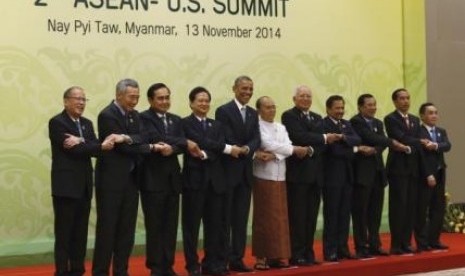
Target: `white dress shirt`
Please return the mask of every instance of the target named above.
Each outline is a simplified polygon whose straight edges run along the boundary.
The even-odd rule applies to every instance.
[[[273,153],[276,157],[276,159],[265,162],[255,159],[254,162],[253,173],[256,177],[267,180],[280,181],[284,181],[286,169],[285,158],[293,154],[293,147],[285,127],[281,124],[276,122],[267,122],[260,119],[259,123],[261,139],[261,149]]]

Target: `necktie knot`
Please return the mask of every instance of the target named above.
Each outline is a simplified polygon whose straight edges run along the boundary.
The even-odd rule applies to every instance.
[[[303,112],[303,114],[304,118],[306,118],[309,122],[311,120],[311,116],[310,116],[309,112]]]
[[[430,135],[433,142],[437,142],[437,136],[435,128],[434,127],[430,129]]]

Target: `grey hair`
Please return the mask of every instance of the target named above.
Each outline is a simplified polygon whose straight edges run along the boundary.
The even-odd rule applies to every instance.
[[[301,90],[305,90],[304,89],[309,91],[311,95],[312,92],[310,88],[306,85],[299,85],[295,88],[294,93],[293,97],[294,95],[294,97],[297,96],[297,95]]]
[[[64,91],[63,96],[63,98],[67,98],[71,96],[71,92],[74,90],[78,90],[83,91],[85,90],[81,87],[79,86],[72,86],[70,87]]]
[[[116,86],[116,93],[117,95],[125,93],[128,87],[137,88],[139,88],[137,81],[128,78],[119,81]]]

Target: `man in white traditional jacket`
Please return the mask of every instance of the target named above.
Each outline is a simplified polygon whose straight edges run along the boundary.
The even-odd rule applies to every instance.
[[[281,124],[274,121],[276,113],[276,107],[274,101],[269,97],[265,96],[258,99],[256,103],[256,107],[259,114],[259,122],[261,141],[261,146],[259,150],[255,152],[253,172],[256,180],[253,186],[253,201],[252,254],[258,259],[254,269],[261,270],[266,270],[271,268],[280,268],[289,266],[285,260],[290,259],[290,247],[288,217],[286,185],[285,180],[286,165],[285,160],[288,156],[294,154],[301,158],[307,155],[309,151],[308,147],[294,146],[292,145],[285,127]],[[273,231],[268,230],[273,227]]]

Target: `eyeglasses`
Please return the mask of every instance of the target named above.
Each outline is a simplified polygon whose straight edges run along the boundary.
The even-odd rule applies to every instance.
[[[78,97],[70,96],[65,98],[71,99],[78,100],[76,101],[88,102],[89,100],[89,99],[82,97]]]

